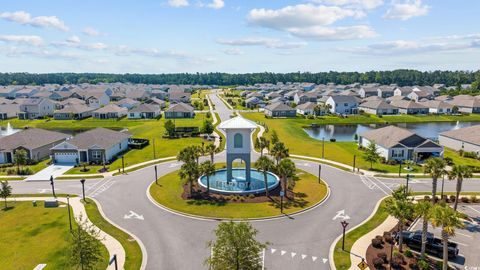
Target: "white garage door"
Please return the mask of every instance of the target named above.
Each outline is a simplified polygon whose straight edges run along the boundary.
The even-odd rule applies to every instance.
[[[69,164],[76,163],[77,161],[77,153],[65,152],[58,152],[60,153],[55,153],[55,163],[65,163]]]

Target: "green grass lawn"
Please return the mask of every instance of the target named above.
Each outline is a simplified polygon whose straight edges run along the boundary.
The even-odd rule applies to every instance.
[[[115,128],[115,129],[128,128],[135,138],[145,138],[150,140],[150,144],[142,149],[132,149],[125,154],[125,167],[150,160],[154,159],[154,145],[153,140],[155,140],[155,158],[160,158],[174,156],[183,148],[190,145],[199,144],[204,140],[198,137],[190,138],[173,139],[163,138],[165,131],[164,127],[165,119],[153,120],[130,120],[126,119],[116,120],[101,120],[89,118],[82,120],[23,120],[13,119],[4,121],[0,121],[0,126],[4,126],[9,121],[14,128],[21,128],[26,126],[58,130],[84,130],[98,127]],[[206,113],[197,113],[194,119],[176,119],[175,123],[177,127],[186,126],[194,126],[201,127],[206,116]],[[89,166],[89,172],[82,172],[80,167],[74,168],[67,172],[67,174],[80,174],[97,173],[103,166]],[[119,169],[123,165],[120,158],[107,166],[110,171]],[[32,170],[36,171],[44,168],[46,164],[41,163]]]
[[[153,198],[159,203],[171,209],[185,213],[202,216],[210,217],[239,219],[246,218],[257,218],[275,216],[280,215],[280,198],[273,197],[276,202],[246,203],[234,202],[230,201],[223,203],[216,203],[204,200],[185,200],[180,197],[183,191],[182,184],[177,171],[161,177],[158,181],[159,185],[153,183],[149,191]],[[327,193],[327,186],[323,182],[319,185],[317,177],[303,171],[298,171],[298,175],[300,180],[296,182],[294,191],[297,194],[295,202],[284,205],[284,213],[291,214],[307,208],[315,204],[324,199]]]
[[[320,124],[341,124],[364,123],[383,123],[387,117],[380,118],[375,116],[352,116],[348,118],[341,118],[334,116],[326,116],[320,119],[291,118],[279,119],[269,119],[264,117],[263,113],[241,113],[244,117],[257,122],[264,122],[268,127],[269,132],[264,135],[268,137],[270,133],[274,130],[278,133],[279,137],[287,146],[292,154],[322,158],[322,141],[311,138],[307,133],[303,131],[303,127],[313,123]],[[363,159],[363,151],[359,149],[355,142],[335,142],[325,141],[325,153],[324,158],[352,166],[353,164],[353,156],[357,155],[356,166],[362,169],[370,169],[370,164]],[[417,116],[403,115],[401,116],[390,116],[397,122],[413,121],[422,122],[426,119],[441,121],[447,121],[447,119],[462,119],[462,121],[480,121],[480,115],[456,116]],[[446,149],[445,153],[445,157],[451,157],[457,164],[470,164],[480,166],[480,162],[476,160],[461,157],[454,151]],[[390,165],[377,163],[372,166],[374,170],[380,172],[389,172],[394,173],[399,171],[399,165]],[[414,166],[413,172],[421,172],[420,166]],[[408,172],[402,169],[402,173]]]
[[[104,219],[100,213],[94,201],[87,199],[88,203],[84,203],[88,217],[96,226],[114,238],[119,241],[125,250],[126,254],[125,269],[140,269],[142,261],[142,254],[141,249],[139,245],[135,239],[131,238],[128,234],[117,228]]]
[[[350,232],[346,234],[345,239],[345,251],[342,251],[342,241],[341,237],[337,243],[336,243],[333,256],[336,269],[342,270],[349,269],[351,265],[350,256],[349,252],[356,241],[361,237],[374,229],[384,222],[388,216],[385,207],[385,200],[383,200],[380,205],[377,211],[372,218],[369,219],[366,223]]]
[[[47,264],[46,269],[76,269],[69,264],[70,244],[70,239],[71,235],[69,231],[68,218],[68,212],[66,208],[43,208],[43,202],[39,203],[37,207],[33,207],[31,202],[9,202],[9,205],[14,207],[7,211],[0,210],[0,269],[4,270],[31,269],[42,263]],[[102,244],[102,253],[103,261],[97,265],[96,269],[106,269],[108,260],[108,252]]]
[[[29,167],[33,174],[43,169],[48,166],[48,164],[50,161],[50,159],[46,159],[42,161],[41,161],[36,164],[31,165],[21,166],[21,168]],[[16,175],[17,166],[10,166],[8,167],[0,168],[0,175],[9,175],[8,173],[8,169],[13,169],[14,171],[14,173],[12,174]]]

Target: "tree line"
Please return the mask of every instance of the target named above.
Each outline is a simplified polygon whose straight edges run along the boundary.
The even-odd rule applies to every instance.
[[[423,71],[403,69],[389,71],[347,72],[338,72],[334,71],[313,73],[308,72],[274,73],[270,72],[235,74],[217,72],[207,73],[183,73],[161,74],[134,74],[88,73],[0,73],[0,85],[38,85],[49,84],[112,83],[116,82],[140,84],[187,84],[228,86],[237,85],[249,85],[257,83],[298,82],[308,82],[320,84],[334,83],[338,84],[367,83],[377,83],[386,85],[394,83],[400,86],[413,85],[421,85],[444,84],[448,86],[456,86],[480,81],[480,70],[474,71]]]

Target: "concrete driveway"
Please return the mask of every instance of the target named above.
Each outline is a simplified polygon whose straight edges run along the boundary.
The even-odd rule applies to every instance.
[[[25,179],[25,181],[48,181],[52,175],[54,179],[55,178],[62,175],[69,170],[75,166],[72,164],[53,164],[49,166],[33,175],[32,175]]]

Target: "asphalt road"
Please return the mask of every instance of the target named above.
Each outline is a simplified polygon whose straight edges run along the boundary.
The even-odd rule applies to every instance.
[[[324,203],[313,209],[297,215],[262,221],[252,221],[253,226],[259,230],[258,239],[272,243],[265,252],[265,266],[269,269],[329,269],[329,249],[334,240],[341,232],[340,222],[348,215],[349,229],[360,223],[370,215],[379,199],[389,194],[394,187],[399,184],[399,180],[381,179],[356,175],[322,164],[322,177],[327,183],[331,192],[330,196]],[[154,168],[150,166],[128,174],[99,180],[88,180],[86,185],[87,195],[96,199],[101,205],[106,216],[116,224],[134,234],[144,244],[148,256],[146,269],[206,269],[204,262],[210,253],[205,243],[213,239],[213,230],[219,221],[196,219],[168,212],[151,202],[147,196],[148,187],[154,180]],[[20,182],[11,182],[14,193],[49,193],[51,188],[48,182]],[[81,186],[79,181],[63,181],[56,181],[57,193],[81,194]],[[214,94],[211,98],[222,121],[229,118],[231,112]],[[294,160],[299,168],[317,176],[319,164],[310,161]],[[172,161],[157,165],[160,176],[179,169],[180,162]],[[410,183],[414,191],[430,191],[429,181],[421,180]],[[463,190],[480,191],[480,181],[467,181]],[[445,190],[454,191],[454,184],[449,182],[445,184]],[[225,160],[224,152],[216,156],[216,161]],[[253,161],[259,154],[252,153]]]

